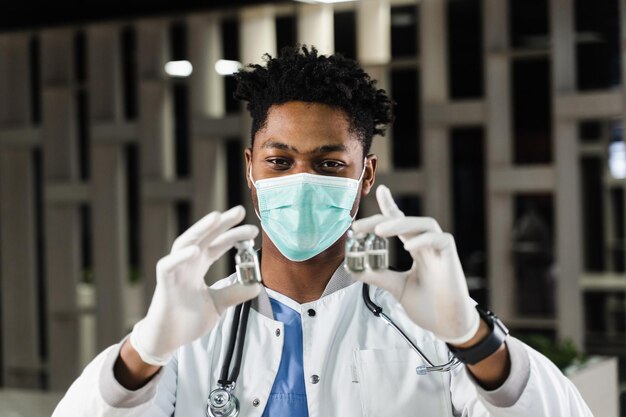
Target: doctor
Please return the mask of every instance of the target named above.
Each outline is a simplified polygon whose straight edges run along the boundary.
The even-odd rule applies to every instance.
[[[375,191],[381,214],[353,222],[361,199],[374,189],[377,158],[368,152],[374,135],[382,133],[392,118],[390,100],[355,62],[337,55],[321,57],[314,48],[286,48],[278,58],[267,57],[266,64],[251,66],[238,74],[237,98],[245,101],[252,118],[251,146],[244,153],[253,205],[262,222],[262,285],[241,286],[233,275],[208,288],[202,279],[213,262],[229,251],[237,241],[256,238],[259,230],[253,225],[239,225],[245,215],[243,207],[208,214],[175,240],[170,253],[157,263],[157,286],[147,314],[124,340],[99,354],[72,385],[52,416],[206,416],[208,396],[219,384],[227,362],[230,340],[240,310],[232,307],[251,299],[234,392],[240,404],[240,416],[354,417],[359,416],[568,416],[592,416],[574,386],[544,357],[508,334],[502,322],[471,300],[452,236],[443,232],[433,218],[407,217],[398,209],[388,189],[381,185]],[[347,229],[351,226],[356,232],[372,232],[390,238],[397,236],[414,261],[410,271],[348,273],[342,268]],[[365,282],[367,294],[435,364],[444,364],[454,355],[464,364],[451,370],[419,375],[414,370],[424,362],[392,328],[372,315],[362,296]]]

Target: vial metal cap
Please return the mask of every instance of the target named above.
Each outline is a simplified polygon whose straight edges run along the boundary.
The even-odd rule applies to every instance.
[[[254,240],[250,239],[251,240],[245,240],[236,242],[235,244],[235,248],[238,249],[245,249],[250,248],[254,246]]]

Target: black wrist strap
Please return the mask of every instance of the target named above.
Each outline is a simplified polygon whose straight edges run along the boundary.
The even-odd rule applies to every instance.
[[[449,349],[462,363],[473,365],[481,361],[494,353],[501,347],[509,333],[508,329],[496,315],[490,311],[478,305],[476,307],[481,319],[487,323],[491,330],[488,336],[472,347],[465,349],[456,348],[448,344]]]

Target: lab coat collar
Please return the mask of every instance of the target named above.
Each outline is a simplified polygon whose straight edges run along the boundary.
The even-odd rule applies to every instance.
[[[333,274],[322,294],[321,298],[325,297],[337,291],[347,287],[355,281],[351,274],[344,270],[343,264],[341,264]],[[264,286],[256,299],[252,301],[251,307],[264,316],[273,320],[273,313],[268,293]]]

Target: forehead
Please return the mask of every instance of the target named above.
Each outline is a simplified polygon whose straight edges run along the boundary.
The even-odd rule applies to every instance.
[[[304,153],[330,145],[342,146],[347,150],[361,150],[361,144],[356,134],[350,131],[350,123],[347,115],[343,110],[327,105],[319,103],[309,103],[295,101],[271,106],[267,115],[265,126],[255,134],[254,148],[262,148],[268,143],[283,143]]]

